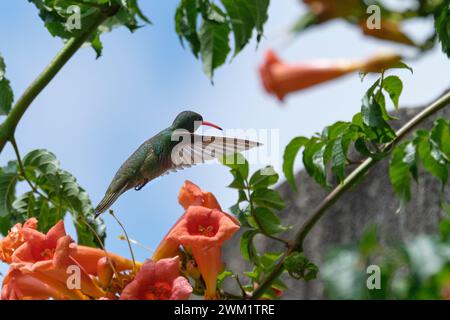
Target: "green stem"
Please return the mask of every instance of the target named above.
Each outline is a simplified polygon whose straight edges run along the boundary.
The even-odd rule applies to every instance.
[[[300,228],[296,234],[291,245],[282,257],[275,268],[252,294],[252,299],[256,299],[262,296],[275,280],[281,275],[284,270],[284,261],[292,252],[297,251],[302,252],[304,240],[311,230],[327,211],[330,208],[336,203],[338,199],[358,181],[379,161],[372,158],[368,158],[357,168],[339,185],[329,194],[325,198],[318,206]],[[387,154],[392,151],[394,146],[398,144],[401,140],[426,119],[437,112],[450,104],[450,92],[447,92],[405,124],[402,128],[397,131],[396,138],[381,149]]]
[[[117,12],[118,8],[117,6],[112,6],[98,11],[92,23],[80,36],[69,39],[61,50],[51,62],[31,84],[17,101],[5,120],[0,127],[0,153],[1,153],[5,145],[13,136],[16,128],[23,115],[34,100],[49,83],[76,52],[90,37],[97,29],[100,24]]]

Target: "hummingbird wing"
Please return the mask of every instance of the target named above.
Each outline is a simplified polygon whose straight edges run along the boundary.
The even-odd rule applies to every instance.
[[[191,134],[183,137],[182,141],[175,146],[171,156],[172,164],[171,171],[175,171],[214,159],[248,150],[255,147],[262,145],[261,143],[249,140],[234,138]]]

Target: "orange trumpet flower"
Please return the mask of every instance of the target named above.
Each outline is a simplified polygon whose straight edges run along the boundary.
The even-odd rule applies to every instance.
[[[374,73],[383,71],[394,65],[400,61],[400,56],[392,54],[378,54],[364,61],[342,60],[335,60],[331,61],[325,60],[318,60],[292,65],[282,62],[271,49],[266,52],[264,63],[259,68],[260,76],[265,89],[268,93],[276,95],[281,102],[287,94],[314,86],[343,76],[353,72]]]
[[[148,259],[143,265],[133,281],[128,284],[124,289],[120,297],[121,300],[187,300],[192,292],[192,288],[186,278],[180,276],[179,265],[179,258],[177,255],[176,257],[167,259],[162,259],[156,262]]]
[[[0,240],[0,260],[6,263],[11,263],[11,257],[15,250],[19,247],[24,243],[23,229],[31,228],[32,229],[37,229],[37,218],[29,218],[23,225],[19,223],[16,224],[11,228],[6,237]]]
[[[160,245],[155,254],[154,259],[162,258],[163,253],[173,254],[172,248],[176,246],[182,245],[189,251],[191,251],[206,285],[205,297],[213,300],[216,296],[216,285],[217,277],[223,268],[221,257],[221,248],[224,242],[232,237],[233,234],[239,229],[239,225],[218,209],[212,209],[200,206],[190,206],[182,217],[168,234]],[[166,250],[168,245],[169,250]]]
[[[239,223],[237,219],[222,211],[215,197],[210,193],[202,190],[190,181],[186,181],[180,191],[179,198],[179,202],[186,210],[183,215],[170,230],[158,247],[153,256],[153,260],[156,261],[163,258],[172,257],[178,254],[180,244],[189,251],[191,251],[206,285],[205,298],[212,299],[216,297],[216,285],[217,277],[223,267],[221,259],[221,248],[224,242],[232,237],[232,236],[239,228]]]
[[[3,283],[2,296],[13,298],[28,297],[27,291],[34,292],[39,298],[44,296],[55,298],[82,299],[90,297],[99,298],[105,295],[104,291],[92,277],[97,276],[101,266],[100,260],[107,258],[115,267],[117,271],[132,270],[133,262],[117,255],[93,248],[78,245],[66,234],[63,221],[57,223],[45,234],[35,230],[37,222],[35,219],[25,223],[23,229],[16,225],[9,234],[9,243],[13,243],[11,239],[15,239],[15,246],[8,245],[15,248],[8,260],[11,267],[7,277]],[[79,287],[69,289],[70,276],[75,272],[79,280]],[[40,288],[43,290],[41,296],[35,292]],[[11,252],[10,248],[2,252]],[[55,294],[56,290],[61,294]]]

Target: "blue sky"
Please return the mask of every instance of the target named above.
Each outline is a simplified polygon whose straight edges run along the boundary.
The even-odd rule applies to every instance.
[[[23,155],[36,148],[47,148],[57,155],[62,167],[76,176],[95,204],[100,200],[116,170],[135,148],[148,138],[170,124],[179,111],[191,109],[203,114],[204,118],[229,129],[280,129],[279,163],[283,148],[295,135],[310,135],[337,120],[349,120],[360,108],[360,98],[370,83],[361,83],[357,74],[289,97],[283,105],[263,92],[257,73],[257,66],[265,49],[272,47],[288,62],[319,58],[363,58],[390,44],[363,38],[359,31],[341,22],[336,22],[304,34],[286,46],[285,31],[304,9],[296,0],[272,1],[265,36],[258,48],[253,42],[235,59],[217,71],[214,87],[202,72],[201,65],[188,50],[182,48],[174,31],[173,15],[178,1],[172,0],[164,1],[141,1],[142,10],[153,20],[153,25],[144,27],[131,35],[124,27],[104,36],[104,56],[97,61],[91,49],[85,48],[78,53],[34,102],[17,128],[17,140]],[[131,237],[153,249],[183,211],[177,202],[178,191],[185,179],[189,179],[215,194],[224,207],[229,207],[235,200],[235,192],[225,187],[231,180],[227,169],[219,165],[205,165],[166,176],[151,183],[139,192],[130,191],[122,196],[113,207]],[[62,46],[61,40],[51,37],[43,26],[34,6],[23,0],[5,2],[0,13],[0,50],[8,65],[7,74],[18,97],[22,92]],[[429,102],[449,86],[448,75],[450,63],[437,48],[420,60],[411,61],[415,75],[400,71],[405,85],[401,105],[416,106]],[[124,255],[128,255],[127,244],[117,238],[122,232],[110,216],[105,215],[108,232],[107,248]],[[406,26],[424,38],[431,27],[431,20]],[[15,157],[9,145],[0,156],[1,165]],[[139,261],[149,257],[151,253],[136,246],[135,252]]]

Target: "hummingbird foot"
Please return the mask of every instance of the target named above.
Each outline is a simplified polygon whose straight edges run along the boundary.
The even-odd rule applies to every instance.
[[[139,184],[134,188],[136,192],[137,191],[140,191],[148,182],[148,180],[145,180],[143,183]]]

